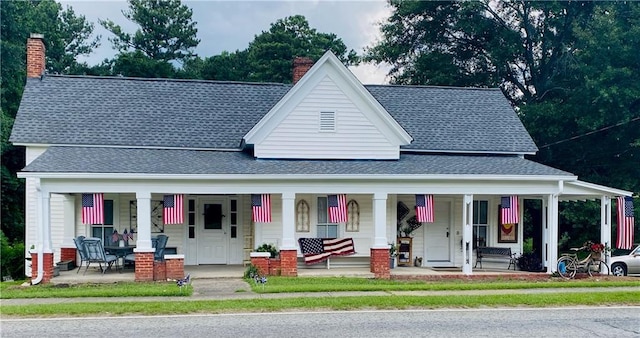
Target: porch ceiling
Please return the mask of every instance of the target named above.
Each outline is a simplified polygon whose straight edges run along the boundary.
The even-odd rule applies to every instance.
[[[22,177],[46,177],[50,174],[96,174],[95,177],[100,177],[104,174],[171,175],[338,175],[360,177],[382,176],[389,177],[406,175],[437,176],[455,175],[464,176],[538,176],[547,180],[576,180],[572,174],[516,156],[474,156],[464,155],[402,154],[399,160],[263,160],[253,158],[250,154],[243,152],[203,151],[193,150],[159,149],[106,148],[98,147],[51,147],[27,166],[22,173]]]

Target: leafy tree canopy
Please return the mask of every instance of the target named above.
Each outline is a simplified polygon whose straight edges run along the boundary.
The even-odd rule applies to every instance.
[[[201,65],[202,77],[206,79],[246,81],[288,83],[292,83],[292,61],[297,56],[305,56],[317,61],[327,50],[331,50],[341,61],[347,65],[356,63],[358,59],[355,52],[348,49],[342,40],[332,33],[322,33],[311,27],[305,17],[301,15],[296,15],[277,20],[268,30],[258,34],[245,50],[231,53],[227,52],[205,59]]]
[[[196,22],[192,21],[193,10],[182,4],[180,0],[128,0],[130,10],[121,12],[126,18],[141,27],[132,34],[124,32],[121,27],[110,20],[100,20],[100,24],[116,36],[109,39],[113,45],[122,55],[132,51],[141,53],[153,60],[170,62],[175,61],[183,62],[190,59],[194,56],[193,51],[200,41],[196,37],[197,31]]]

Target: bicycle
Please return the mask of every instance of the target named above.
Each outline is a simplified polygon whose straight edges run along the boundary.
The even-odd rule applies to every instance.
[[[564,278],[571,279],[575,277],[576,273],[587,273],[590,277],[602,275],[609,275],[610,271],[609,267],[605,262],[598,258],[594,258],[592,253],[590,252],[588,256],[580,261],[576,252],[585,249],[585,247],[580,248],[571,248],[572,251],[577,251],[574,253],[568,253],[562,254],[557,263],[557,272]]]

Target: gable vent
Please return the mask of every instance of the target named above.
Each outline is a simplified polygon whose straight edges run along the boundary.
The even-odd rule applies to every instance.
[[[336,129],[336,119],[335,112],[320,112],[320,132],[334,132]]]

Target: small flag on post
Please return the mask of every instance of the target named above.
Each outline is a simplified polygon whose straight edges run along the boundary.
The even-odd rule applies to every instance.
[[[434,223],[434,202],[433,195],[426,195],[416,195],[416,218],[418,222],[425,222]]]
[[[341,194],[337,195],[328,195],[328,204],[329,218],[329,222],[334,223],[343,223],[347,222],[347,211],[346,194]]]
[[[184,195],[180,194],[174,195],[164,195],[163,202],[163,218],[164,224],[181,224],[184,222],[184,218],[183,199]]]
[[[632,197],[621,197],[617,197],[617,238],[616,247],[622,249],[633,249],[634,233],[634,209]]]
[[[252,213],[253,221],[257,223],[271,223],[271,209],[270,194],[251,194],[252,209]]]
[[[512,196],[501,197],[501,224],[512,224],[519,223],[519,218],[518,197],[514,195]]]
[[[102,193],[83,193],[82,196],[82,224],[104,224],[104,210],[103,205],[104,201],[104,197]]]

